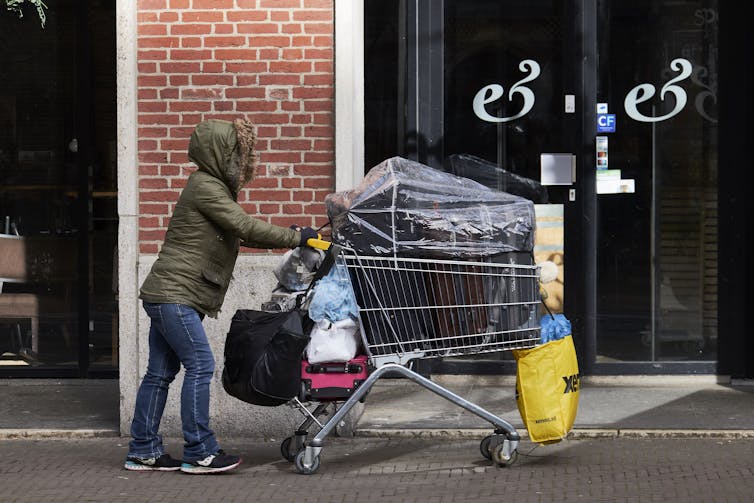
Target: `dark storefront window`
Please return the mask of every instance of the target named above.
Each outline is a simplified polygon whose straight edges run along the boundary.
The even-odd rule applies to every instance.
[[[641,372],[666,362],[714,363],[717,357],[717,241],[718,211],[717,164],[717,2],[705,0],[628,2],[624,1],[398,1],[365,3],[365,54],[366,170],[386,158],[399,155],[473,178],[494,188],[506,191],[504,171],[541,183],[542,162],[562,156],[572,159],[576,178],[561,185],[547,185],[545,198],[537,198],[538,243],[534,250],[537,261],[551,259],[561,267],[557,283],[548,285],[557,301],[552,307],[574,319],[576,342],[586,366],[620,363],[622,371]],[[613,115],[607,131],[598,132],[598,112]],[[458,170],[458,155],[475,161]]]
[[[603,1],[599,3],[598,32],[599,75],[597,88],[598,102],[606,103],[616,116],[617,128],[608,136],[608,168],[621,169],[619,178],[633,180],[635,192],[625,194],[598,194],[597,299],[597,361],[639,361],[716,360],[717,327],[717,77],[717,2],[694,0],[669,2]],[[655,96],[641,103],[641,95],[654,89]]]
[[[10,12],[0,12],[0,122],[0,359],[0,374],[57,377],[91,375],[99,369],[112,372],[117,365],[117,310],[114,271],[114,255],[117,239],[115,33],[115,2],[53,2],[46,11],[46,26],[42,28],[33,8],[27,9],[22,20]]]

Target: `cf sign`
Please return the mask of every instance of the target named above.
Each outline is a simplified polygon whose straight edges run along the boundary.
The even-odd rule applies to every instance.
[[[616,121],[614,114],[598,114],[597,119],[597,132],[615,132]]]

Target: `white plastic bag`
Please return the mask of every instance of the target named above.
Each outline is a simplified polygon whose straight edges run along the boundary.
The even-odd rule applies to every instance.
[[[311,334],[311,338],[306,350],[307,358],[310,363],[336,362],[347,362],[356,356],[359,345],[358,328],[354,320],[348,318],[333,323],[325,319],[316,321]]]

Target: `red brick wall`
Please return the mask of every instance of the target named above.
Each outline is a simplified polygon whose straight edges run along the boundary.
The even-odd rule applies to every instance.
[[[258,178],[239,194],[239,201],[247,212],[275,224],[321,225],[327,220],[323,199],[334,187],[334,0],[138,0],[138,118],[140,249],[141,253],[157,253],[175,203],[188,176],[194,169],[187,156],[188,140],[194,125],[205,119],[246,117],[257,125],[260,166]]]

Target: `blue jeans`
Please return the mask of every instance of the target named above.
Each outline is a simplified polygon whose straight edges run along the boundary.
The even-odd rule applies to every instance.
[[[215,365],[214,357],[201,322],[202,318],[193,308],[180,304],[156,304],[144,302],[143,306],[151,320],[149,336],[149,356],[148,367],[137,394],[131,432],[132,439],[129,445],[129,455],[144,458],[159,457],[165,452],[161,436],[158,432],[168,394],[168,389],[183,363],[185,373],[181,395],[181,415],[183,435],[185,441],[183,457],[184,461],[194,461],[203,459],[219,450],[219,446],[209,425],[209,388]]]

